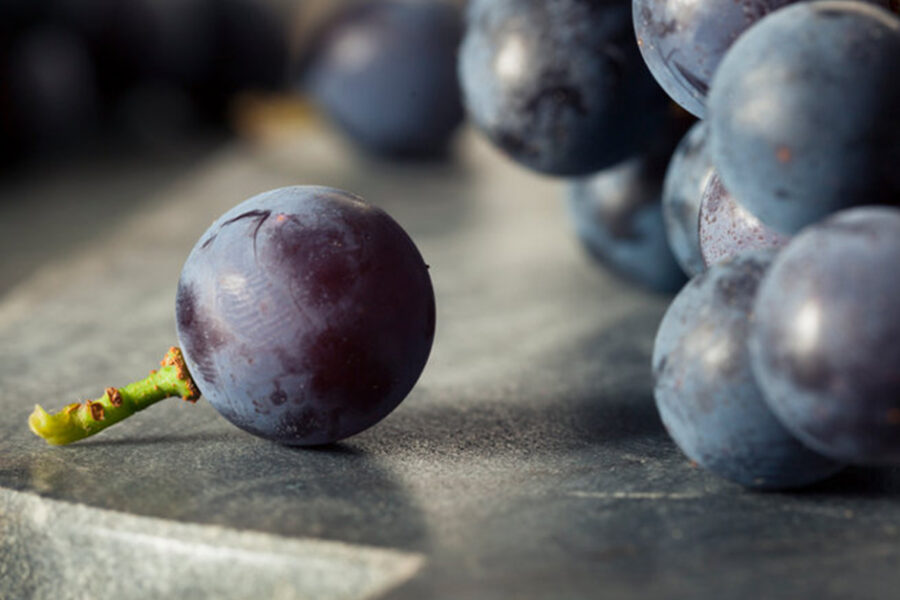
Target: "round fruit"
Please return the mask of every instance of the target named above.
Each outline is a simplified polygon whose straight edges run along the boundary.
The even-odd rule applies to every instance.
[[[784,233],[793,233],[831,213],[853,205],[896,201],[900,194],[900,76],[900,19],[886,11],[863,2],[826,1],[795,4],[772,13],[742,35],[724,58],[713,81],[709,97],[710,145],[712,158],[727,189],[759,220]]]
[[[460,72],[466,106],[476,125],[504,152],[527,167],[550,175],[587,175],[614,164],[642,150],[662,126],[668,100],[650,76],[635,45],[628,4],[619,0],[598,0],[590,3],[578,0],[474,0],[469,4],[467,27],[460,54]]]
[[[389,414],[410,391],[424,367],[431,348],[435,323],[435,302],[427,268],[409,236],[385,212],[346,192],[323,187],[289,187],[265,193],[243,202],[219,218],[201,238],[188,257],[179,282],[176,303],[177,331],[187,365],[201,392],[227,420],[254,434],[287,444],[306,445],[331,443],[366,429]]]
[[[314,98],[350,138],[367,150],[389,156],[430,156],[444,151],[464,116],[456,68],[456,56],[462,32],[461,16],[456,8],[444,2],[416,2],[392,0],[385,2],[371,2],[351,7],[328,25],[315,44],[302,70],[303,83]]]
[[[812,448],[845,461],[859,463],[900,463],[900,280],[896,275],[900,257],[900,210],[884,207],[867,207],[845,211],[803,231],[780,253],[762,284],[756,303],[750,346],[757,378],[773,411],[793,433]]]
[[[712,164],[707,151],[708,129],[704,121],[695,124],[682,139],[672,156],[665,176],[662,193],[662,206],[667,238],[674,255],[684,271],[690,276],[697,275],[706,269],[700,250],[698,229],[701,198],[708,182],[714,172]]]
[[[626,279],[655,291],[664,292],[675,292],[685,283],[685,276],[672,254],[666,239],[660,199],[662,174],[648,158],[632,159],[588,178],[574,181],[568,190],[568,208],[577,235],[582,244],[592,257]]]

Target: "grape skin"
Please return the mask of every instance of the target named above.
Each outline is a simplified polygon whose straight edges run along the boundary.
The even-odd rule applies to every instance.
[[[706,267],[700,250],[698,229],[701,197],[714,170],[707,151],[708,135],[708,127],[702,120],[693,126],[678,145],[671,159],[665,175],[662,194],[662,206],[667,238],[674,256],[684,271],[690,276],[694,276],[704,271]]]
[[[644,148],[663,124],[667,100],[647,71],[634,42],[628,3],[620,0],[579,1],[575,0],[474,0],[469,4],[466,32],[460,52],[460,75],[468,115],[496,146],[524,166],[549,175],[584,176],[624,160]]]
[[[585,179],[574,181],[569,187],[567,198],[570,217],[579,240],[592,257],[626,279],[657,292],[675,292],[684,284],[686,278],[671,252],[665,235],[660,198],[662,173],[644,157],[637,157]]]
[[[773,228],[789,234],[836,211],[853,205],[895,201],[900,194],[900,171],[896,167],[900,154],[900,65],[900,20],[886,11],[864,3],[824,1],[798,4],[776,11],[741,36],[724,58],[714,79],[709,98],[710,152],[723,183],[751,213]]]
[[[900,255],[900,210],[884,207],[863,207],[840,212],[823,222],[803,231],[781,252],[761,286],[755,306],[756,319],[751,330],[750,345],[755,373],[773,411],[793,433],[815,450],[854,463],[900,463],[900,301],[900,280],[896,276]]]
[[[682,107],[700,118],[706,118],[706,97],[717,66],[728,49],[741,34],[764,16],[776,9],[797,0],[753,0],[737,2],[733,0],[697,0],[690,2],[670,0],[634,0],[632,4],[635,32],[642,55],[647,65],[661,87]]]
[[[361,147],[376,154],[397,157],[427,157],[443,152],[464,116],[456,65],[456,56],[462,34],[461,15],[457,9],[444,2],[422,2],[387,1],[353,6],[347,9],[325,28],[302,67],[301,84],[342,130]]]
[[[370,427],[394,409],[410,391],[424,367],[433,339],[435,320],[434,296],[426,265],[409,237],[386,213],[345,192],[329,188],[299,186],[271,191],[247,200],[221,216],[199,240],[187,260],[179,282],[176,303],[177,331],[187,365],[202,393],[226,419],[253,434],[287,444],[302,445],[324,444],[342,439]]]
[[[768,227],[743,207],[725,188],[718,176],[713,174],[704,190],[700,207],[699,232],[700,247],[704,263],[708,266],[725,261],[744,252],[769,248],[778,249],[786,245],[791,238]]]
[[[841,465],[806,448],[779,423],[766,404],[752,372],[746,339],[750,327],[753,303],[757,287],[772,259],[772,251],[760,251],[742,255],[729,262],[715,265],[689,282],[670,305],[659,328],[653,352],[654,394],[663,423],[674,441],[689,458],[720,476],[752,488],[773,489],[799,487],[824,479],[837,471]]]

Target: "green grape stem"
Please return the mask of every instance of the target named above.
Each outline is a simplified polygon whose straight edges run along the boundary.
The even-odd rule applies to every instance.
[[[48,413],[38,404],[28,419],[29,427],[34,433],[52,445],[65,445],[91,436],[166,398],[178,396],[187,401],[194,402],[199,398],[200,393],[187,368],[181,350],[172,346],[160,363],[160,369],[153,371],[144,379],[120,388],[108,388],[99,399],[70,404],[55,414]]]

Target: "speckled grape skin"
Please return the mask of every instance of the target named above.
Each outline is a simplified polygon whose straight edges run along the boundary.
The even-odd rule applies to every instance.
[[[725,186],[760,220],[782,232],[793,233],[835,211],[854,205],[896,201],[900,192],[900,76],[900,20],[885,10],[863,3],[823,1],[793,5],[774,12],[742,35],[722,60],[709,95],[710,153]]]
[[[426,265],[410,238],[386,213],[351,194],[331,188],[297,186],[264,193],[243,202],[220,217],[200,239],[187,259],[179,282],[176,301],[177,333],[189,369],[202,393],[227,420],[256,435],[294,446],[335,442],[366,429],[388,415],[410,391],[426,363],[434,335],[435,309],[433,292]]]
[[[469,5],[466,34],[460,52],[460,73],[466,107],[474,123],[505,153],[527,167],[549,175],[585,176],[625,159],[644,147],[662,126],[667,100],[645,67],[635,44],[627,0],[558,0],[550,3],[542,0],[473,0]]]
[[[900,210],[884,207],[868,207],[846,210],[802,232],[781,252],[761,286],[755,307],[756,317],[750,340],[755,373],[775,414],[807,445],[837,458],[854,463],[900,463],[900,276]]]
[[[624,278],[653,291],[668,293],[677,291],[687,281],[666,241],[660,200],[661,174],[641,158],[634,158],[586,179],[577,180],[570,184],[567,196],[570,217],[579,240],[592,257]]]
[[[674,256],[684,271],[690,276],[694,276],[704,271],[706,267],[701,254],[698,228],[701,197],[709,179],[715,172],[707,151],[708,127],[702,121],[695,124],[682,139],[671,158],[664,180],[662,195],[662,206],[667,238]]]
[[[633,0],[633,17],[636,36],[643,57],[657,81],[669,95],[685,109],[703,119],[706,115],[706,96],[717,66],[728,49],[741,34],[765,15],[795,0],[693,0],[689,1],[663,0]]]
[[[772,260],[772,252],[758,251],[715,266],[690,281],[676,297],[664,316],[656,338],[653,355],[654,395],[663,423],[675,442],[689,458],[718,475],[751,488],[772,489],[800,487],[823,479],[838,471],[839,464],[806,448],[782,426],[766,405],[752,372],[746,340],[750,324],[753,302],[759,283]]]
[[[707,266],[723,262],[744,252],[770,248],[774,250],[781,249],[791,238],[768,227],[743,207],[725,188],[718,176],[714,174],[710,179],[701,199],[699,227],[699,236],[702,258]]]
[[[462,34],[462,17],[459,10],[445,2],[418,2],[392,0],[385,2],[370,2],[345,9],[321,34],[303,68],[301,84],[346,134],[363,148],[376,154],[398,157],[428,157],[444,151],[464,117],[456,58]]]

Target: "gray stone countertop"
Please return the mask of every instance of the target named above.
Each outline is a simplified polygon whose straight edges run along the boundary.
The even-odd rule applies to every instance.
[[[898,598],[900,585],[900,469],[852,469],[804,493],[763,494],[746,491],[693,467],[666,436],[653,407],[648,354],[667,299],[637,291],[590,264],[571,235],[558,182],[529,174],[508,163],[470,133],[461,136],[452,161],[443,164],[393,165],[365,160],[315,126],[294,142],[268,146],[228,145],[152,166],[127,163],[4,182],[0,190],[0,598],[71,599],[141,598],[426,599]],[[90,440],[64,448],[50,448],[27,431],[26,419],[36,401],[53,410],[145,375],[175,341],[173,307],[178,272],[193,243],[217,215],[256,192],[297,183],[332,185],[356,192],[389,211],[413,236],[430,266],[439,306],[435,347],[422,379],[404,403],[381,424],[342,443],[319,449],[291,449],[254,438],[232,427],[205,404],[167,401]]]

